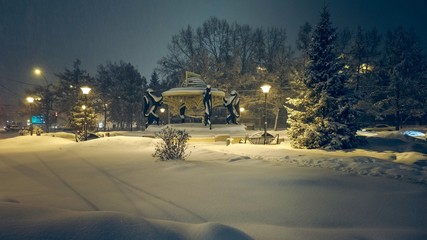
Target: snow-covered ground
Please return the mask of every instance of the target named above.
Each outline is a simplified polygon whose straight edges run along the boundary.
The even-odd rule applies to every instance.
[[[287,141],[279,145],[268,145],[234,144],[226,146],[225,142],[192,141],[189,150],[192,155],[185,161],[160,162],[151,156],[156,139],[141,136],[143,132],[128,134],[134,136],[117,136],[76,143],[66,134],[56,133],[56,137],[48,136],[22,136],[0,140],[0,239],[196,239],[369,239],[375,240],[382,239],[427,239],[427,173],[425,165],[427,158],[427,144],[410,140],[395,132],[374,134],[368,137],[369,144],[362,148],[344,151],[298,150],[290,148]],[[206,139],[210,136],[194,134],[194,138]]]

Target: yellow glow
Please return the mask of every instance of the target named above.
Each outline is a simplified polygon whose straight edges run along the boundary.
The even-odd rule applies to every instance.
[[[257,68],[257,72],[263,72],[267,70],[266,68],[261,66],[257,66],[256,70]]]
[[[165,108],[160,108],[160,112],[163,113],[165,112]]]
[[[272,86],[268,84],[264,84],[264,85],[259,88],[261,88],[263,93],[269,93],[269,91],[271,87]]]
[[[359,69],[359,73],[366,73],[372,71],[374,67],[371,65],[364,63],[360,65]]]
[[[35,99],[32,97],[28,97],[26,98],[27,102],[32,103],[33,103]]]
[[[240,110],[240,111],[242,114],[245,110],[245,108],[241,107]]]
[[[43,74],[42,73],[41,69],[37,68],[34,69],[34,74],[39,75]]]
[[[82,86],[84,87],[81,87],[81,89],[84,95],[85,93],[85,95],[89,94],[90,90],[91,92],[91,88],[86,86]]]
[[[82,109],[85,110],[86,110],[86,105],[82,105]]]

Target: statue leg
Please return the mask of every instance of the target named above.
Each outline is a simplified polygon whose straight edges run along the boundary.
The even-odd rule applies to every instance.
[[[233,123],[237,125],[238,123],[237,124],[237,119],[234,115],[233,118]]]
[[[207,126],[208,125],[209,117],[209,116],[206,112],[204,115],[204,125]]]
[[[151,113],[148,117],[148,125],[152,125],[152,124],[154,120],[154,118],[152,114]]]
[[[204,122],[204,124],[205,126],[209,125],[209,128],[212,129],[211,125],[210,116],[209,114],[205,113]]]

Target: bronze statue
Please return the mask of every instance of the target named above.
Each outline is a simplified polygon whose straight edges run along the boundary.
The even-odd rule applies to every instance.
[[[146,91],[147,94],[144,97],[144,116],[148,119],[145,126],[147,129],[147,127],[155,122],[159,125],[159,116],[156,114],[157,108],[163,104],[163,98],[162,96],[158,97],[153,94],[154,90],[150,89],[149,87]]]
[[[234,124],[238,124],[236,119],[240,117],[240,109],[239,105],[240,99],[236,91],[234,90],[233,89],[230,93],[230,97],[226,98],[224,98],[224,105],[227,109],[229,113],[226,120],[228,125],[230,122]]]
[[[212,99],[211,86],[209,85],[207,85],[206,89],[203,93],[203,98],[204,110],[204,124],[205,126],[209,125],[209,128],[212,129],[210,118],[212,113]]]

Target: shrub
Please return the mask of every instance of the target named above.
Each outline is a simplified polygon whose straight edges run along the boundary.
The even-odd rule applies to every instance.
[[[188,147],[188,141],[190,137],[188,133],[184,130],[179,130],[167,127],[167,128],[160,130],[162,131],[155,135],[163,140],[155,145],[155,151],[153,156],[158,158],[163,161],[170,160],[186,160],[184,159],[190,155],[185,152]]]

